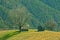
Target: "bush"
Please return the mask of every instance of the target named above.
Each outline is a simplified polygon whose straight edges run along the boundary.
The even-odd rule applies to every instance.
[[[44,31],[44,28],[42,26],[38,26],[38,31]]]

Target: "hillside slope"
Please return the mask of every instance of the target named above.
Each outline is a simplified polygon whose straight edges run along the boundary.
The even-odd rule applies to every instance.
[[[48,5],[49,5],[49,6],[54,8],[60,11],[60,0],[39,0]]]
[[[1,23],[7,26],[6,28],[8,29],[11,28],[11,29],[18,28],[18,24],[19,22],[22,24],[24,23],[24,21],[27,17],[29,17],[29,20],[27,20],[28,22],[25,23],[28,23],[30,25],[30,27],[32,27],[32,28],[37,28],[38,25],[44,26],[43,27],[47,27],[45,26],[45,23],[48,23],[50,21],[55,23],[54,29],[55,31],[59,31],[60,28],[60,11],[59,10],[57,10],[59,8],[57,7],[57,9],[55,9],[55,7],[54,8],[52,6],[49,6],[49,4],[47,4],[44,2],[40,0],[5,0],[5,1],[4,0],[0,0],[0,16],[2,18],[3,21],[3,23]],[[1,27],[4,27],[1,25]],[[56,3],[59,2],[57,1]],[[22,18],[24,18],[22,19]],[[25,19],[23,20],[23,19]],[[50,1],[49,2],[50,2]],[[54,4],[53,4],[54,5]],[[56,6],[57,6],[57,5]],[[30,15],[30,16],[29,15]]]

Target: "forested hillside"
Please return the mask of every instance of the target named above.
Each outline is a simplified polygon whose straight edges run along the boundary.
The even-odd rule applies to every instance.
[[[21,24],[19,25],[28,24],[30,25],[30,28],[37,28],[39,24],[40,25],[42,26],[46,29],[50,29],[48,28],[52,27],[54,31],[60,31],[60,8],[59,3],[60,5],[59,0],[0,0],[0,29],[18,29],[19,23]]]

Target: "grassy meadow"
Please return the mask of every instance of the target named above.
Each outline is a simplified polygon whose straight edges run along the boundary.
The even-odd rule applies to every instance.
[[[36,32],[38,31],[36,30],[31,30],[33,29],[29,30],[28,32],[20,32],[17,30],[10,30],[6,31],[8,30],[4,31],[0,31],[0,40],[60,40],[60,32],[47,31]]]

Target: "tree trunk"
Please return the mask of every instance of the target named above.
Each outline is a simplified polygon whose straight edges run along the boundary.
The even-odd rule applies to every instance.
[[[19,30],[21,33],[21,27],[23,26],[19,26]]]

